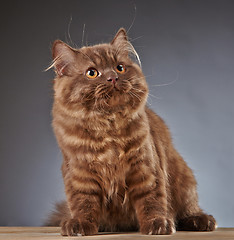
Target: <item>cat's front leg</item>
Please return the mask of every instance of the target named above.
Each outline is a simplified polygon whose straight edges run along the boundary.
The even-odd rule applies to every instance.
[[[150,234],[154,235],[159,234],[171,234],[175,232],[175,228],[174,219],[167,217],[167,197],[166,192],[165,181],[162,173],[158,172],[156,176],[152,169],[143,162],[145,161],[138,161],[136,166],[132,169],[127,179],[130,200],[135,209],[139,224],[141,233],[146,234]]]
[[[79,171],[79,173],[68,177],[68,179],[64,179],[68,205],[71,213],[72,219],[64,219],[61,223],[61,233],[63,236],[86,235],[95,235],[98,231],[99,225],[99,221],[101,209],[101,203],[102,193],[99,185],[97,181],[87,172],[85,173],[81,171],[85,171],[84,169]]]

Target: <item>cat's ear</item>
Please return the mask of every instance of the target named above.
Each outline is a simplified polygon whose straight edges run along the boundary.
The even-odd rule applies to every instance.
[[[128,39],[126,30],[124,28],[120,28],[118,32],[117,32],[115,36],[111,42],[111,45],[113,45],[117,47],[118,48],[122,46],[126,46],[128,43]]]
[[[56,40],[53,44],[52,48],[53,64],[52,64],[54,68],[57,75],[61,76],[66,75],[70,75],[74,66],[76,57],[76,51],[73,49],[68,45],[62,41],[60,40]]]
[[[139,56],[133,46],[128,39],[127,33],[125,29],[124,28],[120,28],[111,42],[111,44],[119,50],[118,52],[119,54],[123,54],[124,56],[128,56],[134,61],[135,58],[141,68],[141,62]]]

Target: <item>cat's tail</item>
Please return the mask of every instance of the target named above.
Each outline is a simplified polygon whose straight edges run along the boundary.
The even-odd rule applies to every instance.
[[[66,201],[62,201],[55,204],[55,209],[52,211],[51,212],[48,217],[44,224],[44,226],[59,226],[61,221],[65,218],[69,218],[71,217],[70,214]]]

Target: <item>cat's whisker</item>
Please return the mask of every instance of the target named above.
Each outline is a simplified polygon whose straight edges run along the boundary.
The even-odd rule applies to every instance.
[[[129,41],[129,46],[128,51],[133,54],[136,58],[138,62],[140,67],[142,67],[141,61],[139,56],[137,52],[131,43]]]
[[[95,98],[94,91],[92,91],[88,95],[85,95],[83,96],[82,101],[85,98],[86,100],[91,100]],[[92,96],[92,97],[91,96]],[[91,98],[90,97],[91,97]]]
[[[140,96],[143,97],[140,95],[145,94],[146,94],[146,92],[147,90],[140,89],[136,87],[132,86],[132,88],[131,89],[137,92],[135,92],[135,93]]]
[[[150,103],[149,100],[148,102],[149,98],[147,98],[147,101],[146,101],[148,105],[150,105],[151,107],[152,103],[152,99]]]
[[[134,98],[134,94],[133,96],[131,92],[128,92],[128,93],[133,100]],[[132,104],[132,108],[134,105],[134,101]]]
[[[132,107],[134,107],[135,103],[135,99],[136,97],[139,101],[140,102],[142,101],[137,97],[136,96],[131,90],[129,93],[131,96],[133,100]]]
[[[109,108],[110,105],[104,100],[105,106],[106,104]]]
[[[150,86],[157,87],[168,86],[173,84],[178,80],[176,79],[168,83],[162,84],[156,84]]]
[[[110,87],[105,84],[101,84],[97,86],[95,90],[95,95],[98,97],[104,96],[105,97],[107,92],[107,94],[111,91]]]
[[[132,91],[130,91],[132,95],[133,94],[141,103],[142,99],[138,94],[137,94]]]
[[[133,76],[131,77],[126,79],[125,81],[127,81],[131,82],[131,80],[136,80],[134,81],[140,80],[145,78],[143,77],[139,77]]]
[[[68,26],[67,35],[68,33],[68,41],[69,39],[68,43],[69,41],[71,45],[77,48],[77,46],[73,41],[71,37],[70,30],[71,25],[73,18],[72,20],[72,16],[71,14]]]
[[[85,26],[86,26],[84,22],[82,34],[82,39],[81,46],[83,46],[84,40],[85,30]]]
[[[144,36],[140,36],[133,39],[130,39],[131,42],[133,42],[143,37]],[[135,44],[135,46],[136,46],[136,45]]]
[[[145,79],[146,78],[154,76],[152,75],[148,75],[140,77],[133,76],[125,80],[129,81],[133,80],[131,79],[138,80]]]
[[[135,2],[134,5],[134,16],[131,24],[126,32],[128,33],[126,34],[128,34],[135,22],[137,13],[137,8]]]
[[[110,99],[111,97],[107,92],[105,95],[105,98]]]
[[[136,78],[137,77],[133,76],[131,77],[126,79],[125,81],[129,81]]]
[[[143,98],[138,94],[135,92],[134,93],[138,98],[140,102],[141,102]]]
[[[153,97],[160,100],[161,98],[154,95],[150,93],[147,94],[151,97]]]
[[[117,47],[117,50],[116,50],[114,55],[117,56],[118,56],[121,51],[126,51],[124,52],[132,53],[134,55],[138,62],[141,68],[141,61],[139,56],[137,52],[131,43],[132,42],[127,41],[127,42],[124,43],[126,44],[122,44]]]
[[[138,92],[144,93],[146,92],[137,88],[132,87],[132,89]]]

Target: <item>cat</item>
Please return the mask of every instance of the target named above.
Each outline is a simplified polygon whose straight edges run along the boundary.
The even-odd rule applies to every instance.
[[[146,106],[148,87],[140,66],[130,57],[131,53],[137,54],[128,39],[125,29],[121,28],[110,43],[83,47],[76,50],[60,40],[55,41],[52,48],[52,52],[54,61],[50,68],[54,68],[56,75],[54,82],[53,129],[63,156],[62,171],[67,201],[57,206],[57,212],[51,215],[48,225],[60,224],[62,236],[85,235],[93,235],[101,231],[139,231],[143,234],[171,234],[177,230],[206,231],[213,231],[216,227],[216,222],[213,216],[205,214],[199,206],[195,179],[191,170],[173,146],[169,130],[162,119]]]

